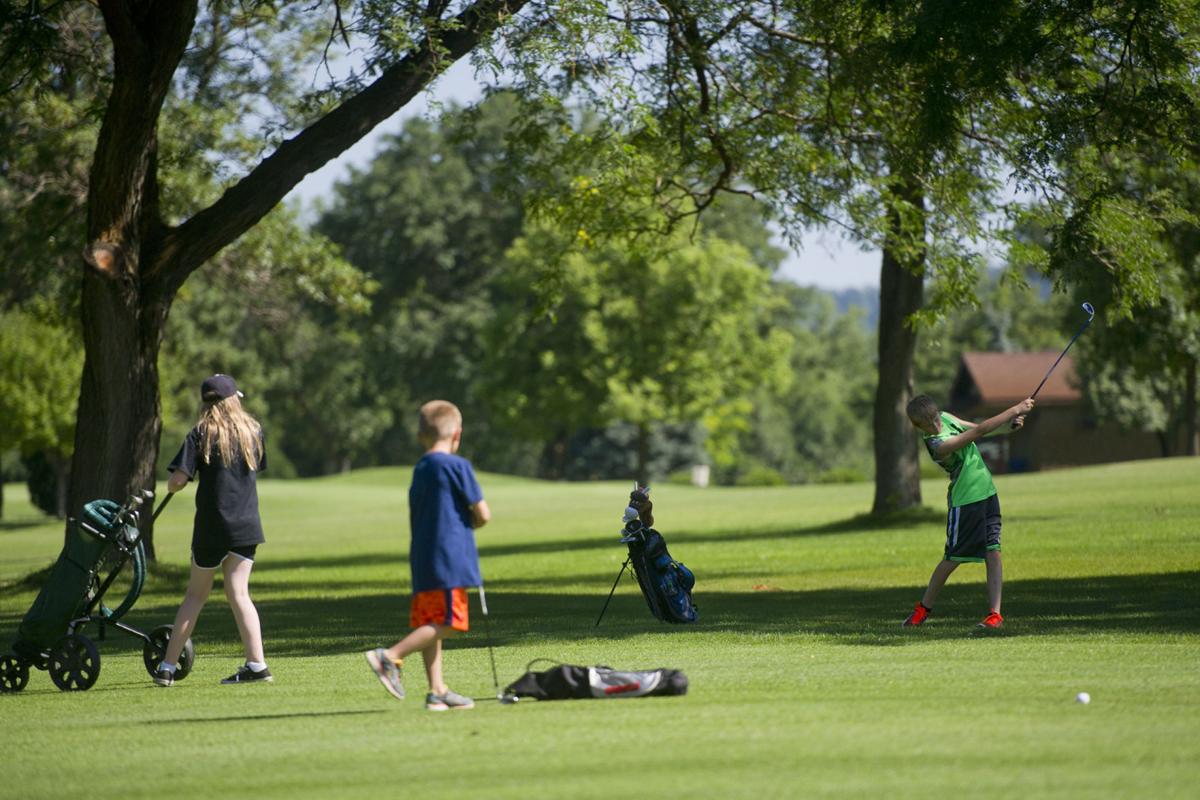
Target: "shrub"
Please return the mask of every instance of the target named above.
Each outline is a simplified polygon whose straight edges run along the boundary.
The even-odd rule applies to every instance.
[[[818,475],[815,480],[816,483],[829,484],[852,483],[862,482],[869,479],[868,475],[860,469],[847,466],[840,466],[828,469]]]
[[[765,466],[760,465],[751,467],[737,477],[735,484],[739,486],[781,486],[787,484],[787,480],[778,470]]]

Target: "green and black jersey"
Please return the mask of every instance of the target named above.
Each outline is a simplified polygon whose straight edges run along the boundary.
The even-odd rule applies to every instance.
[[[940,416],[942,427],[938,433],[924,436],[924,443],[933,460],[947,472],[950,478],[950,485],[948,493],[948,504],[952,509],[984,500],[997,494],[991,474],[974,442],[954,452],[944,459],[938,459],[935,444],[969,429],[944,411]]]

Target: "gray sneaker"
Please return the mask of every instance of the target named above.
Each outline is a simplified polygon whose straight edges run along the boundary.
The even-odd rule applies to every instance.
[[[364,655],[368,663],[386,690],[397,699],[405,699],[405,692],[401,678],[401,666],[390,659],[383,648],[377,648],[370,651],[366,651]]]
[[[472,699],[448,689],[444,694],[438,695],[432,692],[428,693],[426,697],[425,708],[432,711],[460,710],[473,708],[475,704]]]

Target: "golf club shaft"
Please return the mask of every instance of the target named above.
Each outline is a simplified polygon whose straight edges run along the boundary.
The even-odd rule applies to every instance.
[[[168,493],[154,512],[152,519],[156,521],[159,516],[171,500],[175,493]]]
[[[1071,339],[1068,344],[1047,372],[1030,397],[1035,398],[1050,376],[1078,338],[1090,324],[1091,320],[1089,318]]]
[[[486,595],[484,587],[481,582],[478,588],[484,622],[485,638],[487,644],[493,679],[494,686],[497,698],[499,698],[501,694],[498,682],[498,676],[494,656],[490,631],[489,614],[486,599]]]
[[[1083,310],[1088,314],[1088,318],[1076,333],[1071,339],[1047,372],[1030,397],[1034,400],[1052,373],[1079,337],[1088,327],[1094,318],[1095,310],[1091,303],[1086,302],[1082,304]],[[1011,424],[1011,429],[1016,430],[1018,426],[1015,419]]]

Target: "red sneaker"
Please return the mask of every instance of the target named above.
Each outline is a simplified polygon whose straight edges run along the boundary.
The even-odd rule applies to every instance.
[[[999,630],[1003,625],[1003,619],[1000,613],[996,611],[991,611],[988,616],[981,621],[976,627],[984,631],[991,630]]]
[[[903,626],[918,626],[924,623],[930,614],[930,610],[921,603],[918,603],[911,614],[903,621]]]

